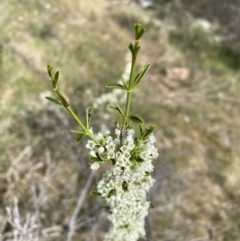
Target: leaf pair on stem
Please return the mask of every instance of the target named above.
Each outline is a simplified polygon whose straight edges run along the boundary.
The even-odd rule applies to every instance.
[[[144,122],[141,118],[135,115],[129,113],[130,109],[131,98],[132,92],[136,85],[139,84],[147,72],[150,66],[149,62],[140,70],[135,77],[135,67],[138,51],[139,53],[140,45],[139,47],[140,40],[146,30],[147,29],[143,28],[140,22],[139,22],[134,25],[135,35],[135,40],[134,44],[130,43],[129,48],[131,52],[132,56],[132,60],[130,76],[128,81],[122,79],[122,84],[116,83],[111,83],[105,86],[108,88],[115,89],[121,89],[127,91],[127,96],[125,110],[124,112],[119,105],[108,105],[107,108],[120,114],[122,118],[122,125],[123,126],[119,127],[119,122],[114,121],[112,122],[117,123],[117,127],[123,130],[127,129],[129,126],[129,121],[134,123],[138,125],[140,133],[140,139],[146,138],[154,129],[154,127],[151,127],[143,131],[141,126]],[[92,112],[92,108],[88,107],[86,110],[86,121],[85,126],[83,123],[77,116],[70,106],[64,95],[59,91],[57,85],[59,77],[59,72],[57,71],[53,76],[52,71],[52,67],[48,65],[47,70],[49,76],[52,83],[53,89],[57,97],[57,99],[50,97],[44,97],[48,100],[53,103],[61,106],[67,109],[72,116],[82,129],[81,131],[76,130],[70,131],[77,134],[76,142],[79,143],[84,136],[89,136],[95,143],[99,144],[96,138],[90,130],[90,124]]]

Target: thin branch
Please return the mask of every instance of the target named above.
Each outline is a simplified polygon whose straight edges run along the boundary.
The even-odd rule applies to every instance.
[[[79,212],[80,212],[81,209],[87,193],[91,185],[94,175],[94,173],[91,173],[89,176],[84,188],[80,193],[76,206],[72,215],[69,222],[68,228],[69,228],[67,237],[67,241],[71,241],[74,233],[75,225],[76,220]]]

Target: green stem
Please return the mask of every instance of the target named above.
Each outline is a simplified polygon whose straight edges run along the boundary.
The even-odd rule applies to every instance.
[[[66,107],[66,108],[71,115],[77,123],[77,124],[81,125],[80,126],[86,134],[87,135],[96,143],[99,144],[99,142],[93,134],[89,132],[89,128],[88,130],[77,116],[70,106]]]
[[[129,82],[129,91],[127,93],[127,97],[125,113],[125,117],[124,117],[122,129],[125,129],[127,124],[130,108],[131,99],[132,93],[132,88],[134,79],[135,71],[135,66],[136,62],[137,54],[135,51],[138,46],[138,41],[135,42],[134,50],[132,54],[132,62],[130,75]]]
[[[88,127],[85,127],[85,126],[82,122],[77,116],[70,106],[68,102],[64,96],[58,89],[59,88],[55,87],[54,90],[57,95],[59,98],[62,104],[68,111],[74,119],[76,122],[82,129],[85,133],[87,135],[92,139],[95,143],[100,144],[99,142],[93,134],[89,132],[89,131]]]
[[[81,125],[80,126],[83,130],[83,131],[87,133],[89,131],[87,129],[77,116],[70,106],[66,108],[71,115],[77,123],[77,124]]]

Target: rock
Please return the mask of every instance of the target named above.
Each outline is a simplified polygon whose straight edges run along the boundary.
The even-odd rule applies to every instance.
[[[188,79],[190,75],[190,73],[188,69],[186,68],[177,67],[173,68],[169,68],[165,69],[165,72],[164,70],[167,79],[170,80],[177,80],[184,81]]]

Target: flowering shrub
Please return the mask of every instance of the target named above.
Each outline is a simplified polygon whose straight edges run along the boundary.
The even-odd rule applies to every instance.
[[[85,124],[80,120],[70,106],[64,95],[58,89],[57,85],[59,74],[58,70],[53,76],[52,71],[52,66],[47,68],[57,99],[45,97],[50,101],[67,109],[68,111],[82,129],[71,131],[77,134],[76,143],[80,142],[83,137],[88,136],[90,140],[88,140],[86,147],[90,150],[91,168],[94,172],[104,163],[110,161],[112,164],[111,169],[107,171],[97,185],[97,191],[92,191],[92,195],[101,196],[111,208],[111,212],[109,218],[113,225],[109,232],[105,237],[105,241],[136,241],[141,237],[145,237],[144,221],[150,207],[150,202],[146,200],[146,196],[155,181],[151,176],[153,169],[152,161],[158,157],[157,149],[154,147],[155,139],[152,133],[155,127],[152,126],[144,130],[142,129],[143,120],[139,117],[130,113],[131,96],[134,88],[142,79],[148,70],[150,65],[146,64],[136,76],[135,73],[135,65],[140,46],[139,47],[140,39],[145,31],[140,22],[135,24],[135,43],[129,45],[132,57],[130,75],[129,80],[122,79],[122,83],[113,83],[106,85],[107,88],[124,90],[127,94],[125,111],[118,105],[108,105],[108,109],[115,111],[120,114],[122,121],[113,121],[116,126],[114,138],[110,134],[104,135],[101,133],[94,133],[90,126],[92,111],[92,107],[88,107],[86,111],[86,119]],[[133,124],[137,125],[139,134],[135,135]]]

